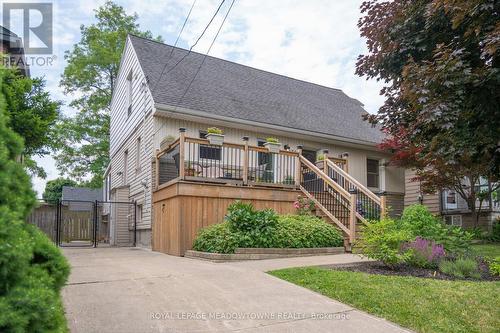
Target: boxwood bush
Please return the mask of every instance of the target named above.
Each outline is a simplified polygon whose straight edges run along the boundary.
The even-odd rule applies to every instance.
[[[336,228],[320,219],[312,216],[284,215],[280,216],[271,210],[256,211],[250,204],[236,202],[228,208],[225,222],[207,227],[201,230],[194,241],[193,248],[198,251],[218,253],[234,253],[236,248],[303,248],[343,246],[343,238],[341,234]]]

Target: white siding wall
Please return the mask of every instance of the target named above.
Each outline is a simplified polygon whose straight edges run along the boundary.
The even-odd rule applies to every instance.
[[[150,92],[144,84],[146,80],[131,44],[127,41],[111,105],[110,144],[111,166],[110,170],[111,180],[111,188],[128,185],[130,190],[128,198],[124,201],[136,201],[144,207],[142,221],[137,225],[138,231],[151,228],[151,213],[152,208],[151,201],[151,159],[154,153],[152,137],[153,133],[152,98]],[[132,70],[132,113],[128,115],[129,96],[127,86],[127,77]],[[140,136],[141,143],[140,160],[137,164],[137,140]],[[128,151],[126,184],[124,177],[125,160],[124,162],[125,151]],[[141,168],[136,168],[138,163]]]
[[[249,144],[257,147],[257,139],[264,139],[270,136],[277,137],[283,145],[288,144],[294,150],[298,144],[304,145],[304,149],[321,151],[323,149],[328,149],[330,155],[337,156],[344,152],[348,152],[349,173],[355,177],[360,182],[365,185],[367,181],[366,170],[366,158],[372,158],[380,160],[388,159],[388,155],[377,151],[374,147],[373,150],[366,150],[344,146],[340,143],[336,144],[332,143],[325,143],[306,140],[302,140],[287,136],[273,135],[266,134],[265,132],[249,131],[246,130],[217,126],[224,131],[225,141],[233,143],[243,143],[242,137],[247,135],[250,139]],[[159,149],[161,141],[168,135],[178,137],[180,127],[186,128],[186,136],[198,138],[200,130],[205,130],[212,125],[177,119],[160,117],[155,117],[154,132],[156,133],[154,137],[154,148]],[[386,181],[385,186],[385,191],[404,193],[404,169],[392,167],[385,167],[385,177]]]

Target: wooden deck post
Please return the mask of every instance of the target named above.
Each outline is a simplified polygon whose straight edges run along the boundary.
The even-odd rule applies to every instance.
[[[323,152],[323,170],[322,170],[326,175],[330,176],[328,173],[328,164],[327,162],[329,150],[328,149],[324,149]],[[328,186],[326,182],[324,182],[324,191],[326,191],[328,190]]]
[[[179,175],[180,179],[184,179],[185,177],[185,135],[186,129],[184,128],[179,128],[180,135],[179,138]]]
[[[246,185],[248,184],[249,161],[249,146],[248,141],[249,143],[249,137],[245,136],[242,138],[244,142],[244,147],[243,166],[243,176],[242,174],[243,180],[243,184]]]
[[[357,219],[356,215],[357,197],[357,190],[350,190],[351,198],[350,206],[349,223],[349,227],[350,233],[349,238],[351,245],[351,247],[356,238],[356,225]]]
[[[297,152],[298,154],[296,158],[295,175],[295,184],[298,188],[300,186],[301,182],[301,175],[302,177],[301,170],[301,166],[300,157],[302,154],[303,145],[298,145],[297,148]]]
[[[386,217],[387,211],[387,199],[386,192],[381,192],[380,195],[380,216],[381,220],[382,218]]]

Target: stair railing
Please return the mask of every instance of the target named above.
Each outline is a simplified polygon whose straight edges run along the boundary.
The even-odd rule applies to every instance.
[[[378,220],[386,214],[385,197],[379,197],[373,192],[331,161],[327,159],[325,159],[327,167],[325,173],[342,188],[351,193],[357,193],[356,208],[356,212],[360,215],[358,216],[364,223],[367,220]]]
[[[351,194],[330,178],[314,164],[309,161],[303,156],[299,154],[300,174],[300,178],[299,187],[306,196],[315,203],[316,207],[320,209],[326,216],[351,238],[351,224],[350,210]]]

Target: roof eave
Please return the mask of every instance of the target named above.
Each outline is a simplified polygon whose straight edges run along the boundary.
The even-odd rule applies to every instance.
[[[155,116],[171,117],[190,118],[194,121],[205,121],[208,119],[223,123],[224,126],[229,127],[235,124],[238,124],[244,126],[250,126],[253,128],[260,128],[266,130],[273,130],[293,134],[297,134],[309,137],[313,137],[324,140],[331,140],[339,142],[347,143],[365,147],[375,148],[378,144],[377,142],[366,141],[354,138],[343,137],[325,133],[311,131],[272,124],[264,123],[243,119],[212,114],[207,112],[201,111],[159,103],[155,103],[155,110],[153,114]]]

